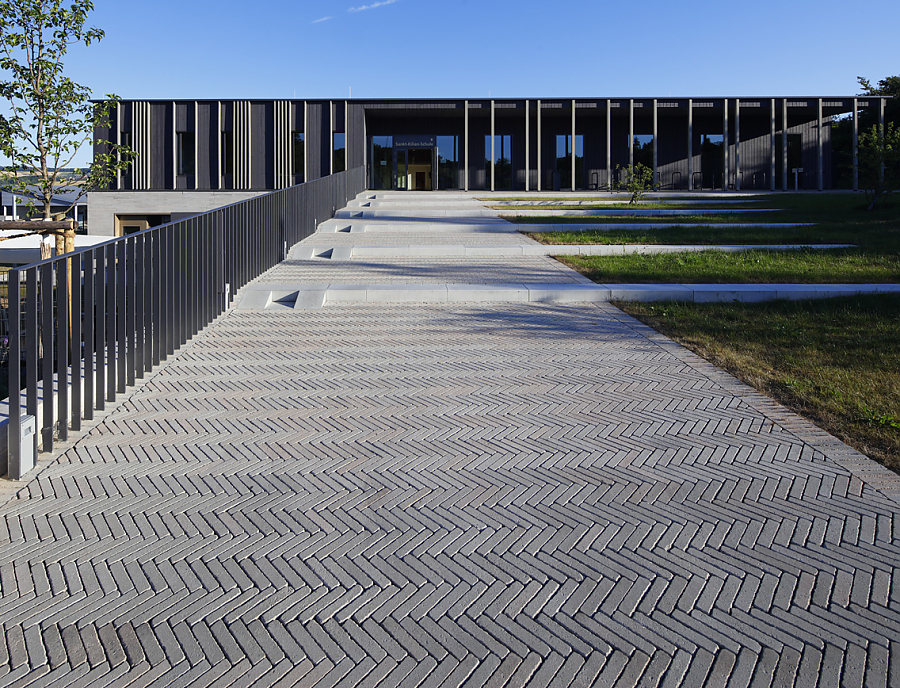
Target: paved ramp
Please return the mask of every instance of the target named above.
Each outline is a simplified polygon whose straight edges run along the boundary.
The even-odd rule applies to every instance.
[[[336,304],[310,311],[230,311],[0,508],[0,685],[519,686],[680,686],[814,685],[887,686],[900,684],[900,482],[897,477],[607,304]]]

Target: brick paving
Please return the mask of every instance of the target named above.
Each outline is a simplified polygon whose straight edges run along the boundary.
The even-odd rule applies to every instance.
[[[205,331],[0,507],[0,685],[506,686],[900,686],[900,481],[895,475],[607,304],[332,304],[311,311],[231,311]]]

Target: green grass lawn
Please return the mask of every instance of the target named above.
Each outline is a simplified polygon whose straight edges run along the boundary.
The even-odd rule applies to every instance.
[[[537,225],[533,236],[543,243],[747,243],[753,242],[772,243],[855,243],[866,242],[882,249],[900,246],[900,203],[895,199],[891,206],[871,212],[865,210],[865,200],[862,195],[849,193],[793,194],[766,195],[765,202],[756,206],[776,209],[770,213],[751,213],[747,214],[722,212],[708,215],[658,216],[627,216],[605,215],[577,217],[563,216],[533,218],[507,217],[509,221],[522,225]],[[615,223],[630,224],[662,223],[679,225],[671,229],[649,230],[643,229],[588,232],[540,232],[540,224],[593,224]],[[716,228],[715,224],[730,223],[748,224],[753,222],[776,223],[816,223],[815,227],[778,228],[770,230],[763,228]],[[601,235],[609,235],[610,239],[602,240]]]
[[[856,244],[853,249],[774,251],[753,250],[741,253],[706,252],[652,255],[604,256],[566,256],[559,259],[593,280],[602,283],[741,283],[900,283],[900,203],[875,212],[864,211],[864,198],[853,194],[787,194],[771,196],[771,205],[790,216],[784,221],[817,222],[814,226],[783,228],[730,228],[693,224],[658,230],[647,229],[575,232],[553,232],[533,235],[547,244],[630,244],[837,243]]]
[[[541,243],[551,245],[555,244],[574,245],[669,244],[814,244],[818,243],[841,244],[856,244],[860,241],[875,240],[880,244],[892,234],[900,234],[896,228],[892,230],[883,223],[877,223],[874,227],[850,227],[838,224],[828,224],[809,226],[768,228],[762,227],[724,227],[712,225],[685,225],[668,228],[655,229],[638,228],[634,229],[593,230],[545,232],[529,232],[529,236]]]
[[[859,249],[836,249],[824,250],[803,249],[792,251],[751,250],[735,253],[708,251],[654,255],[596,256],[558,256],[558,260],[598,283],[835,283],[900,283],[900,253],[889,254]]]
[[[900,296],[881,295],[792,302],[778,301],[759,304],[617,303],[620,308],[807,418],[870,457],[900,473]]]

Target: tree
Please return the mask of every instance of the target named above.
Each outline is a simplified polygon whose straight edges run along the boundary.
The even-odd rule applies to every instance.
[[[890,76],[878,81],[874,87],[869,80],[863,77],[858,76],[857,80],[862,91],[860,95],[871,96],[885,96],[892,99],[886,102],[885,115],[885,123],[891,122],[900,125],[900,76]],[[868,117],[872,117],[868,113],[864,113]]]
[[[625,173],[625,180],[619,182],[618,188],[631,194],[629,204],[637,204],[641,199],[644,193],[654,187],[653,182],[653,172],[651,168],[639,163],[622,168],[618,165],[616,170],[623,169]]]
[[[75,170],[73,176],[63,176],[62,169],[70,167],[78,150],[92,138],[94,127],[106,124],[111,109],[119,99],[109,94],[102,103],[91,102],[91,90],[64,75],[63,60],[70,46],[81,44],[88,46],[104,37],[103,30],[86,27],[87,14],[94,8],[92,0],[67,0],[72,4],[64,5],[64,0],[12,0],[0,2],[0,64],[5,80],[0,81],[0,96],[7,101],[8,111],[0,120],[0,150],[11,163],[0,174],[0,186],[29,199],[28,205],[32,213],[36,210],[32,197],[37,197],[44,219],[51,219],[51,206],[56,193],[75,191],[74,198],[63,213],[68,212],[87,192],[108,186],[119,170],[127,169],[135,155],[129,147],[114,144],[95,154],[93,161],[87,168]]]
[[[875,125],[859,133],[858,159],[860,183],[865,190],[869,211],[883,204],[886,198],[900,187],[900,128],[891,123],[883,128],[879,125]]]

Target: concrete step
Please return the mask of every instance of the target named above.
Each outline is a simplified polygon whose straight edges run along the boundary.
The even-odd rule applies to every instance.
[[[322,245],[297,244],[288,256],[294,260],[311,260],[318,259],[341,260],[395,257],[500,257],[574,255],[597,256],[646,255],[709,251],[738,252],[757,249],[764,250],[836,249],[853,247],[853,244],[733,244],[727,245],[705,244],[682,244],[660,245],[656,244],[598,245],[554,245],[532,244],[488,245],[472,245],[460,244],[371,246],[361,245],[333,247]]]
[[[530,283],[482,284],[324,284],[252,284],[242,290],[239,302],[234,307],[240,310],[283,309],[306,309],[338,302],[373,303],[448,303],[483,302],[526,302],[543,303],[626,301],[657,301],[670,300],[694,302],[759,302],[780,299],[796,300],[883,293],[900,294],[900,284],[621,284],[604,285]]]

